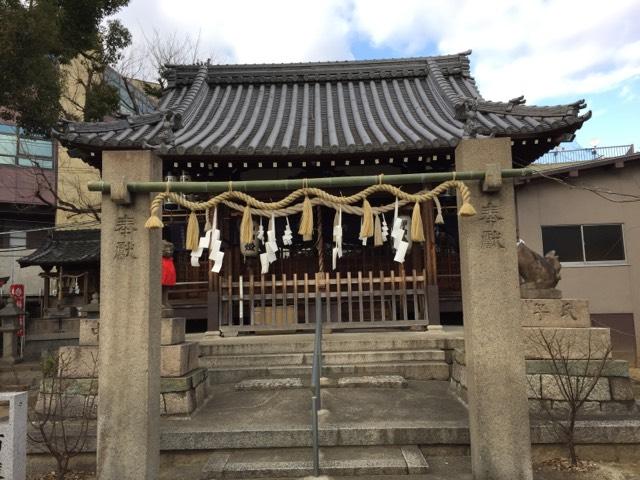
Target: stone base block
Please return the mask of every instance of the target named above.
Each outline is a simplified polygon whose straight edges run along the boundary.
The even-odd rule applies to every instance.
[[[181,392],[193,389],[204,382],[206,382],[207,376],[207,370],[203,368],[197,368],[184,376],[178,377],[165,377],[161,378],[161,393]]]
[[[528,299],[521,299],[522,322],[522,326],[529,327],[580,327],[585,328],[590,327],[590,318],[587,300],[542,298]]]
[[[562,394],[563,386],[568,388],[571,384],[575,392],[580,385],[583,385],[582,390],[585,391],[593,385],[595,379],[592,377],[572,377],[549,375],[540,375],[541,387],[541,393],[543,400],[564,401],[566,397]],[[607,401],[611,400],[609,382],[607,378],[599,378],[595,383],[592,391],[586,399],[592,401]]]
[[[60,347],[58,356],[59,360],[59,370],[64,378],[91,378],[97,376],[98,366],[98,346],[84,346],[68,346]],[[198,368],[198,344],[193,342],[186,342],[175,345],[167,345],[161,346],[161,377],[180,377]]]
[[[161,399],[160,410],[162,415],[188,414],[195,410],[196,406],[195,390],[190,390],[185,392],[174,392],[161,394]]]
[[[593,359],[601,359],[611,346],[610,332],[608,328],[587,328],[523,327],[523,336],[525,355],[526,359],[550,359],[551,355],[544,345],[544,340],[561,344],[570,359],[585,359],[588,354]]]
[[[92,378],[97,377],[98,367],[98,346],[64,346],[59,348],[58,353],[58,370],[60,375],[65,378]]]
[[[198,368],[198,344],[193,342],[186,342],[175,345],[165,345],[161,346],[161,362],[160,373],[162,377],[180,377],[197,368]]]
[[[407,381],[404,377],[397,375],[380,375],[376,376],[370,376],[348,377],[341,378],[338,380],[337,387],[342,388],[406,388],[408,385]]]
[[[616,360],[607,360],[597,380],[595,378],[599,371],[598,361],[588,363],[584,360],[573,360],[568,363],[567,370],[572,376],[562,378],[565,386],[569,380],[574,387],[578,384],[589,386],[595,381],[594,387],[584,403],[579,415],[609,415],[634,416],[640,412],[640,403],[635,402],[632,382],[629,375],[627,362]],[[568,403],[557,377],[551,360],[532,360],[527,359],[526,363],[529,406],[530,413],[544,415],[551,413],[555,416],[562,417],[568,409]],[[457,360],[464,361],[464,352],[455,350],[450,383],[451,392],[466,404],[467,398],[466,375],[466,367]]]
[[[630,378],[620,377],[609,378],[612,399],[616,401],[634,401],[634,393],[632,381]]]
[[[171,318],[161,318],[161,345],[165,346],[168,345],[174,345],[182,343],[185,341],[185,329],[186,319],[183,317],[175,317]]]
[[[560,290],[553,288],[538,288],[521,285],[520,290],[521,298],[526,299],[558,299],[562,298],[562,293]]]
[[[97,346],[99,338],[99,319],[81,318],[79,325],[79,346]]]
[[[72,418],[82,417],[95,418],[98,400],[98,378],[57,379],[55,385],[52,379],[43,379],[36,404],[36,411],[42,414],[53,412]],[[161,405],[162,413],[167,415],[180,414],[189,414],[206,400],[207,392],[207,369],[198,368],[181,377],[161,378]]]
[[[70,394],[72,393],[64,394],[39,393],[37,399],[35,407],[35,412],[43,416],[54,415],[72,419],[75,418],[86,418],[93,419],[97,418],[98,400],[98,395]]]
[[[193,377],[195,382],[196,377],[202,380],[197,384],[193,384],[190,389],[183,391],[162,391],[160,409],[162,415],[187,415],[191,413],[197,408],[203,404],[207,396],[206,371],[204,377],[191,371],[190,375],[194,374]]]
[[[303,388],[303,384],[301,379],[296,377],[297,378],[278,378],[256,379],[249,379],[241,381],[235,385],[235,389],[240,391],[251,390],[283,390],[297,388]]]

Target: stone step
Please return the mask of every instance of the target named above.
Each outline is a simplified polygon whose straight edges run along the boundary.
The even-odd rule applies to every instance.
[[[463,338],[454,338],[434,335],[427,332],[385,332],[364,334],[350,333],[337,333],[323,336],[323,352],[347,352],[397,350],[429,350],[463,348]],[[295,335],[277,335],[229,338],[212,337],[212,339],[202,338],[196,339],[200,344],[200,357],[223,355],[247,355],[299,353],[313,353],[314,339],[313,334],[297,334]]]
[[[370,363],[338,365],[323,365],[322,376],[331,377],[378,375],[398,375],[411,380],[449,380],[449,365],[443,361],[429,361],[419,362],[408,362]],[[209,369],[209,381],[212,385],[216,384],[235,383],[247,379],[287,377],[307,377],[311,375],[311,365],[297,365],[295,366],[230,367],[214,368]]]
[[[323,352],[323,365],[331,365],[402,362],[417,361],[445,361],[445,354],[444,350],[384,350],[378,351],[334,352]],[[277,366],[312,365],[313,353],[307,353],[282,353],[235,355],[220,355],[200,357],[200,365],[207,368]]]
[[[370,376],[353,376],[328,379],[322,382],[322,388],[403,388],[407,387],[407,382],[405,378],[398,375],[374,375]],[[283,390],[297,388],[311,387],[311,378],[305,378],[293,377],[291,378],[247,379],[240,382],[234,385],[235,390],[244,391],[253,390],[257,391],[266,390]]]
[[[201,479],[237,479],[278,477],[283,478],[301,478],[313,475],[312,448],[272,448],[213,453],[203,468]],[[414,475],[427,473],[428,465],[420,449],[414,445],[401,446],[341,447],[326,447],[320,449],[320,475],[351,477],[365,475]]]

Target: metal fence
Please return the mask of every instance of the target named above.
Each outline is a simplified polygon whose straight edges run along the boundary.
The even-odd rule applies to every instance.
[[[534,164],[540,165],[591,161],[605,158],[609,158],[629,155],[634,153],[634,147],[632,143],[629,145],[625,145],[602,147],[597,147],[568,150],[555,149],[547,153],[535,161]]]

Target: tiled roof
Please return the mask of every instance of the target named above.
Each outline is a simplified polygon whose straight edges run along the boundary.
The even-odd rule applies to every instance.
[[[67,145],[102,150],[128,148],[153,148],[163,155],[302,155],[453,147],[467,133],[512,137],[575,132],[591,114],[579,115],[584,102],[546,107],[526,106],[522,97],[506,102],[487,101],[482,98],[470,73],[469,52],[454,55],[389,60],[257,65],[213,65],[169,66],[168,75],[169,85],[156,112],[110,122],[90,123],[65,123],[54,132]]]
[[[78,230],[52,231],[50,235],[44,243],[30,255],[20,258],[18,261],[21,267],[33,266],[50,267],[61,265],[64,266],[91,263],[99,263],[100,257],[100,230]]]

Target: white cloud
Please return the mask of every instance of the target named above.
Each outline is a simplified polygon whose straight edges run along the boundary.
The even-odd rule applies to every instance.
[[[353,59],[351,44],[356,39],[379,48],[393,50],[398,56],[423,55],[427,52],[453,53],[473,48],[472,67],[484,97],[502,101],[525,93],[529,102],[564,96],[578,97],[587,94],[622,88],[632,78],[640,75],[640,30],[636,27],[640,14],[640,3],[636,0],[616,0],[605,4],[591,0],[576,2],[561,0],[495,0],[491,2],[471,0],[238,0],[134,0],[122,16],[134,31],[140,23],[147,31],[154,27],[167,31],[200,32],[206,51],[217,51],[219,57],[232,62],[251,63]],[[627,95],[636,95],[631,85]]]
[[[531,100],[568,95],[579,95],[613,89],[640,72],[640,33],[635,22],[640,16],[640,4],[633,0],[622,0],[606,3],[591,1],[571,2],[560,0],[498,0],[490,3],[471,0],[440,1],[434,0],[396,0],[392,2],[377,0],[354,0],[354,27],[377,46],[390,46],[404,54],[414,54],[433,44],[440,53],[452,53],[473,48],[472,65],[483,95],[491,99],[508,99],[523,93]]]
[[[637,94],[633,92],[631,87],[627,84],[622,87],[618,93],[618,96],[623,100],[629,102],[634,100],[637,98]]]
[[[160,16],[169,27],[182,31],[200,32],[203,42],[213,49],[223,53],[232,62],[247,63],[282,62],[318,60],[352,59],[352,55],[349,46],[349,29],[347,11],[340,0],[305,2],[293,0],[272,0],[268,1],[248,0],[223,1],[199,0],[158,0],[156,4]]]

